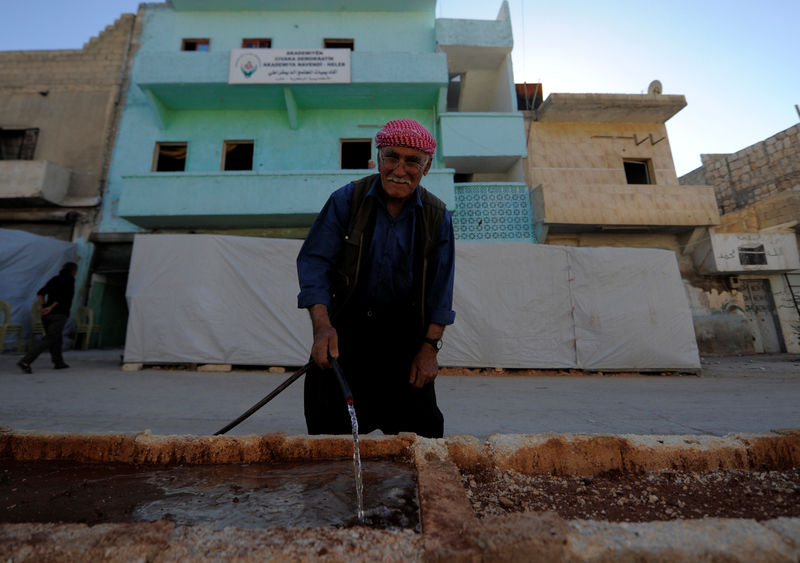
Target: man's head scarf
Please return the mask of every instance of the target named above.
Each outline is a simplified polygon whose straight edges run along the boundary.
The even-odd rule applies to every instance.
[[[388,122],[377,134],[375,138],[377,148],[388,146],[399,146],[406,147],[418,150],[430,155],[434,154],[437,144],[433,136],[420,124],[414,120],[402,119]]]

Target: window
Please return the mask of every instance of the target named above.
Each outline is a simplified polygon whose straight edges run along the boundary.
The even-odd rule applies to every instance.
[[[187,142],[158,142],[156,144],[153,167],[153,170],[157,172],[164,172],[185,171],[187,152]]]
[[[33,160],[39,131],[39,128],[19,129],[4,129],[0,128],[0,160]]]
[[[252,140],[243,140],[241,141],[225,141],[223,147],[223,156],[222,169],[227,171],[244,170],[253,170],[253,156],[254,144]]]
[[[459,74],[453,74],[449,76],[447,96],[447,112],[458,112],[463,77],[463,73]]]
[[[271,48],[271,38],[248,38],[242,40],[242,48]]]
[[[515,84],[517,101],[517,109],[523,111],[528,111],[537,109],[543,100],[542,87],[541,83],[524,84]]]
[[[324,41],[324,48],[337,49],[345,49],[354,50],[354,39],[340,38],[325,38]]]
[[[638,160],[623,160],[626,179],[628,184],[651,184],[653,183],[651,179],[650,161],[646,159]]]
[[[767,265],[767,260],[764,245],[753,246],[755,247],[738,247],[739,257],[740,265]]]
[[[368,169],[371,157],[371,139],[341,139],[341,169]]]
[[[210,51],[210,39],[206,38],[201,39],[183,39],[182,44],[182,51]]]

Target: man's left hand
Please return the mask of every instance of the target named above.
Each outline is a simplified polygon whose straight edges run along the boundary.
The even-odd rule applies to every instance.
[[[433,347],[424,343],[420,350],[415,357],[411,367],[410,384],[418,388],[422,388],[425,385],[434,381],[438,373],[438,367],[437,354]]]

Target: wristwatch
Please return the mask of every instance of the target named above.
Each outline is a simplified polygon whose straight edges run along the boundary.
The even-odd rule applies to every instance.
[[[423,341],[431,345],[437,352],[441,349],[443,344],[441,339],[436,339],[425,337],[424,336]]]

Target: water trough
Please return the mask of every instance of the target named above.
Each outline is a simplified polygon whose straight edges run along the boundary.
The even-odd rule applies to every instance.
[[[411,434],[361,437],[360,448],[366,474],[372,466],[395,463],[409,470],[417,484],[418,522],[411,518],[379,527],[346,522],[285,524],[267,527],[234,522],[183,520],[169,507],[172,517],[143,521],[100,520],[90,523],[10,520],[8,516],[16,508],[6,503],[0,531],[0,559],[11,561],[74,560],[343,560],[429,560],[470,561],[491,560],[608,561],[624,559],[647,561],[695,560],[796,561],[800,558],[800,518],[784,518],[763,522],[717,518],[634,524],[565,520],[552,513],[525,513],[477,519],[461,483],[460,470],[484,467],[508,469],[527,474],[593,475],[606,471],[653,471],[670,468],[700,471],[711,468],[756,469],[800,467],[800,430],[755,435],[704,436],[494,435],[484,442],[468,435],[431,441]],[[0,493],[8,495],[9,470],[27,463],[59,462],[146,468],[165,471],[178,467],[207,473],[217,467],[224,482],[234,481],[230,469],[258,480],[262,469],[300,471],[294,464],[340,463],[332,471],[352,479],[353,439],[349,436],[314,436],[275,434],[258,436],[156,436],[150,433],[102,435],[41,434],[4,431],[0,433],[0,459],[5,477],[0,476]],[[399,502],[416,510],[411,493],[398,494]],[[375,511],[375,497],[370,498],[368,478],[365,509]],[[221,497],[231,504],[236,495],[229,492]],[[392,468],[377,479],[394,478]],[[385,490],[377,494],[384,499],[392,495]]]

